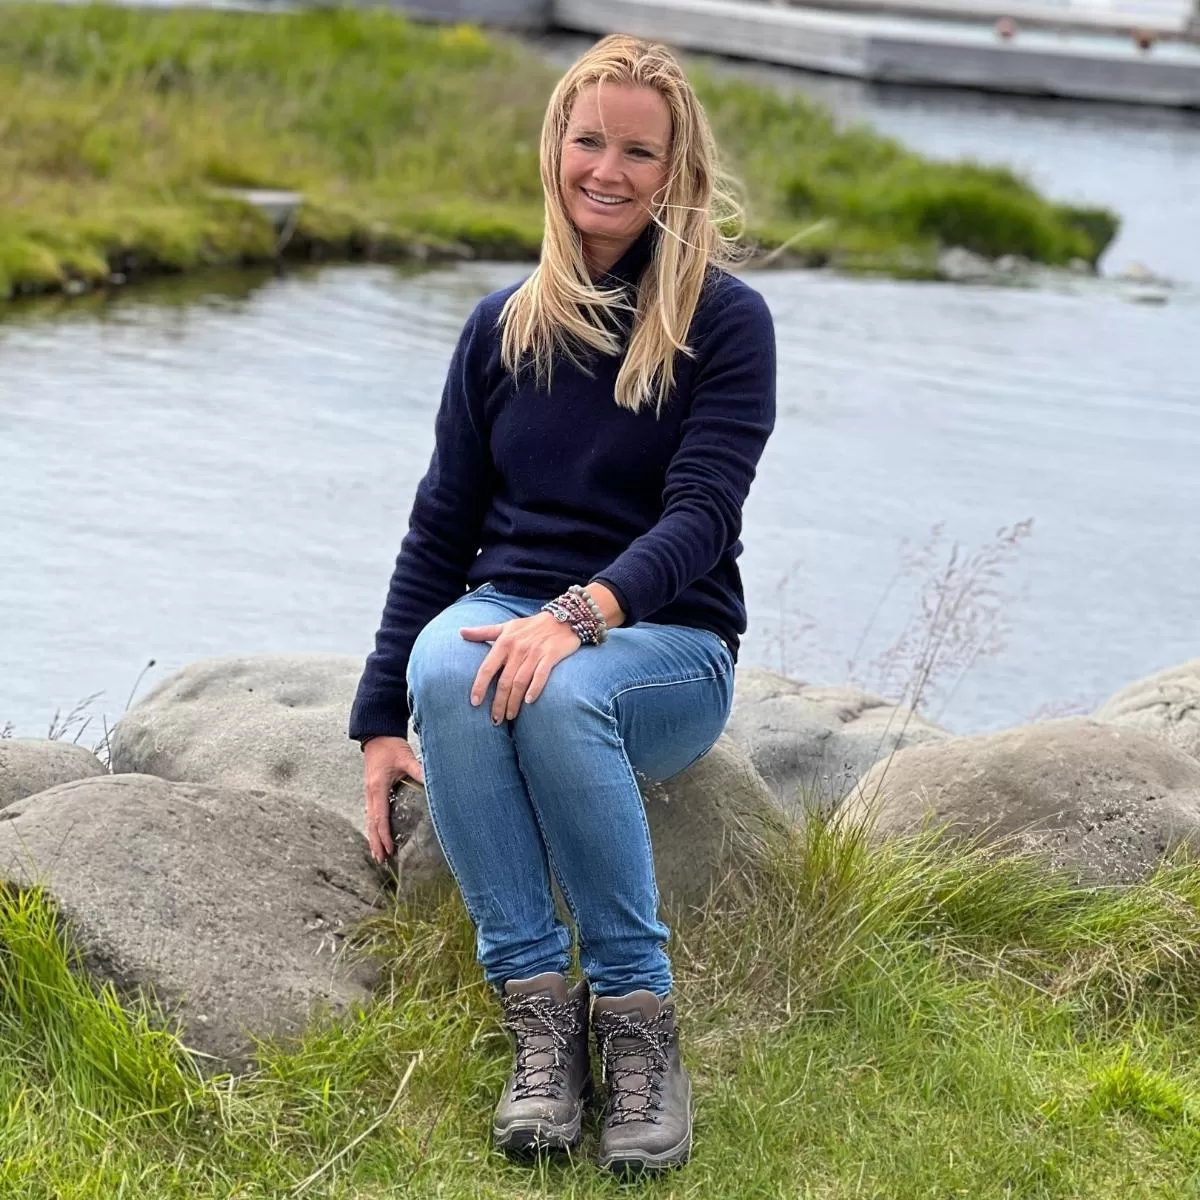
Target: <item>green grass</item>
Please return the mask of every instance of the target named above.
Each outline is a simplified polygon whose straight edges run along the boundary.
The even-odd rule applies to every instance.
[[[381,996],[364,1012],[315,1025],[299,1044],[263,1047],[256,1075],[203,1080],[151,1018],[85,986],[41,897],[8,897],[0,912],[0,1196],[36,1200],[284,1197],[703,1197],[1179,1197],[1200,1193],[1200,1067],[1197,1057],[1200,980],[1200,865],[1178,860],[1145,883],[1125,890],[1085,890],[1025,859],[941,848],[931,837],[873,848],[860,834],[813,821],[806,833],[781,844],[755,876],[731,883],[709,909],[679,923],[674,946],[687,1055],[696,1086],[697,1136],[694,1160],[684,1171],[656,1183],[621,1187],[590,1164],[594,1131],[578,1161],[519,1167],[488,1151],[489,1112],[508,1066],[497,1011],[472,962],[470,930],[454,897],[379,917],[363,941],[387,963]]]
[[[416,247],[510,257],[533,257],[540,241],[541,205],[537,160],[538,129],[555,74],[529,48],[473,29],[423,27],[386,12],[335,9],[283,15],[3,4],[0,26],[0,295],[61,286],[68,278],[99,284],[113,271],[131,274],[270,260],[278,249],[275,233],[258,214],[220,195],[219,187],[251,185],[297,189],[308,200],[283,252],[292,257],[346,256],[401,257]],[[1076,210],[1048,203],[1006,170],[930,163],[864,128],[838,133],[828,113],[813,103],[715,76],[696,66],[694,74],[722,141],[750,196],[751,232],[768,246],[794,239],[793,260],[921,276],[935,273],[939,245],[964,245],[990,255],[1021,254],[1049,263],[1097,259],[1116,231],[1116,219],[1101,210]]]

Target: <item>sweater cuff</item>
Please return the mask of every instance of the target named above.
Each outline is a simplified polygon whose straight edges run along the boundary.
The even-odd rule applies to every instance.
[[[398,698],[388,697],[356,697],[349,721],[349,738],[361,744],[373,737],[384,736],[407,738],[410,713],[406,695]]]
[[[626,594],[620,586],[604,575],[596,575],[589,582],[599,583],[611,591],[621,609],[623,617],[623,628],[635,623]]]
[[[655,594],[662,587],[652,579],[647,579],[638,561],[629,561],[632,557],[627,552],[595,578],[612,590],[625,614],[625,625],[634,625],[662,607],[662,603],[658,603]]]

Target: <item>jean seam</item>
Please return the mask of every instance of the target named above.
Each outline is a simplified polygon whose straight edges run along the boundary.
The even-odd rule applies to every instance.
[[[467,898],[466,893],[450,856],[446,851],[433,806],[426,799],[426,809],[444,860],[462,899],[463,903],[474,926],[478,929],[479,923],[477,915]],[[412,715],[412,726],[418,737],[420,736],[420,724],[414,711]],[[424,772],[428,777],[428,762],[422,764]],[[427,798],[429,790],[428,778],[426,778],[425,786]]]
[[[669,941],[671,932],[661,918],[662,899],[657,877],[657,866],[654,860],[654,848],[647,817],[645,801],[621,734],[614,710],[610,704],[607,714],[608,719],[620,753],[620,757],[629,778],[639,797],[638,809],[646,850],[650,857],[651,873],[654,889],[654,907],[652,919],[667,929],[667,936],[659,946],[666,957],[667,979],[673,984],[673,973],[669,956],[666,952],[665,947]]]
[[[517,759],[517,768],[525,787],[540,835],[550,870],[562,893],[576,927],[583,939],[578,917],[576,904],[556,862],[545,829],[539,803],[523,769],[518,754]]]
[[[608,718],[616,725],[616,735],[621,747],[623,756],[632,771],[619,731],[619,724],[616,719],[615,705],[621,697],[631,692],[655,687],[674,686],[689,683],[712,681],[728,678],[733,667],[728,667],[720,672],[678,679],[647,681],[623,687],[610,696],[606,705]],[[711,742],[680,770],[686,770],[710,752],[720,737],[728,720],[729,714],[727,709],[721,730]],[[647,823],[646,833],[649,841],[649,832]],[[645,820],[643,804],[643,822]]]
[[[669,679],[648,679],[627,685],[612,693],[607,699],[606,704],[610,712],[618,699],[629,692],[651,688],[676,686],[681,684],[711,681],[727,678],[731,670],[727,668],[720,671],[711,671],[705,674]]]
[[[658,885],[656,868],[653,856],[653,844],[648,822],[642,790],[637,780],[637,776],[628,755],[611,700],[605,712],[606,719],[610,725],[624,768],[627,772],[628,778],[638,795],[640,802],[638,806],[646,847],[650,855],[652,876],[654,880],[655,904],[654,916],[657,920],[661,906],[661,895]]]

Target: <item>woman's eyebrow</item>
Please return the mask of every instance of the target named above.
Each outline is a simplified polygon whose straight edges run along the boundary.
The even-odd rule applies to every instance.
[[[661,154],[665,149],[655,140],[639,135],[631,135],[623,137],[614,135],[618,140],[644,147]],[[610,135],[605,130],[586,127],[571,127],[569,131],[570,135],[576,137],[586,136],[606,138]]]

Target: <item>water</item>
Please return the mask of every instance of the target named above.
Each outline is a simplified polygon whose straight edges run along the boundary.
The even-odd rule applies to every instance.
[[[411,275],[381,267],[338,267],[283,280],[239,277],[233,292],[210,283],[135,293],[96,311],[72,306],[56,317],[31,312],[0,325],[0,469],[4,566],[0,579],[0,716],[26,734],[42,733],[54,709],[103,691],[92,712],[116,715],[145,660],[157,659],[149,681],[200,657],[261,651],[367,652],[414,487],[426,464],[442,374],[459,327],[478,295],[515,277],[512,265],[478,264]],[[902,541],[922,542],[935,521],[967,546],[984,545],[997,527],[1032,515],[1037,524],[1003,580],[1007,647],[966,674],[943,717],[952,728],[975,731],[1026,719],[1045,706],[1097,701],[1129,679],[1196,655],[1200,586],[1194,515],[1200,510],[1200,353],[1195,349],[1200,297],[1182,290],[1164,306],[1134,305],[1123,292],[1088,283],[1031,291],[852,281],[817,273],[769,272],[754,276],[777,318],[780,346],[780,419],[747,508],[744,571],[753,621],[742,661],[787,667],[801,677],[837,679],[895,570]],[[880,620],[864,658],[895,640],[912,597],[901,587]]]
[[[741,661],[839,681],[868,626],[857,672],[899,638],[916,596],[904,580],[871,623],[908,544],[920,548],[937,522],[968,550],[990,544],[996,529],[1031,516],[1036,524],[997,584],[1004,646],[962,676],[945,671],[932,713],[963,732],[1001,727],[1053,709],[1090,707],[1127,681],[1200,653],[1200,560],[1194,528],[1200,507],[1200,227],[1200,114],[878,87],[741,63],[720,68],[817,95],[847,124],[865,120],[928,154],[1013,163],[1053,196],[1115,207],[1124,225],[1104,264],[1110,275],[1137,261],[1181,282],[1163,306],[1132,304],[1133,289],[1080,280],[1029,291],[842,280],[822,273],[767,272],[754,277],[775,312],[780,344],[780,418],[746,511],[745,575],[752,622]],[[142,289],[98,310],[75,301],[56,315],[26,308],[0,325],[0,720],[42,733],[55,709],[102,691],[91,711],[116,716],[146,659],[157,659],[149,681],[204,655],[303,650],[367,652],[415,484],[427,461],[442,373],[461,322],[479,295],[518,276],[519,267],[480,264],[413,275],[378,267],[336,268],[282,280],[244,275]],[[551,60],[569,60],[588,40],[560,36],[538,44]]]
[[[844,124],[858,121],[872,126],[922,153],[941,159],[971,158],[1010,165],[1046,194],[1062,201],[1108,206],[1121,216],[1121,231],[1102,262],[1104,271],[1116,275],[1136,263],[1173,279],[1200,283],[1200,224],[1196,219],[1200,182],[1200,112],[1011,97],[999,98],[961,91],[867,86],[852,80],[832,80],[789,71],[786,78],[771,73],[774,81],[802,88],[831,104]]]
[[[1200,225],[1195,218],[1200,190],[1200,112],[1010,96],[1000,97],[961,90],[878,85],[766,65],[709,59],[718,70],[808,95],[829,106],[842,127],[865,123],[916,151],[937,159],[968,159],[1006,165],[1028,178],[1042,193],[1059,201],[1108,206],[1121,217],[1121,229],[1101,264],[1107,274],[1117,274],[1137,263],[1170,278],[1200,283]],[[569,59],[582,50],[579,41],[557,46],[560,57]]]

